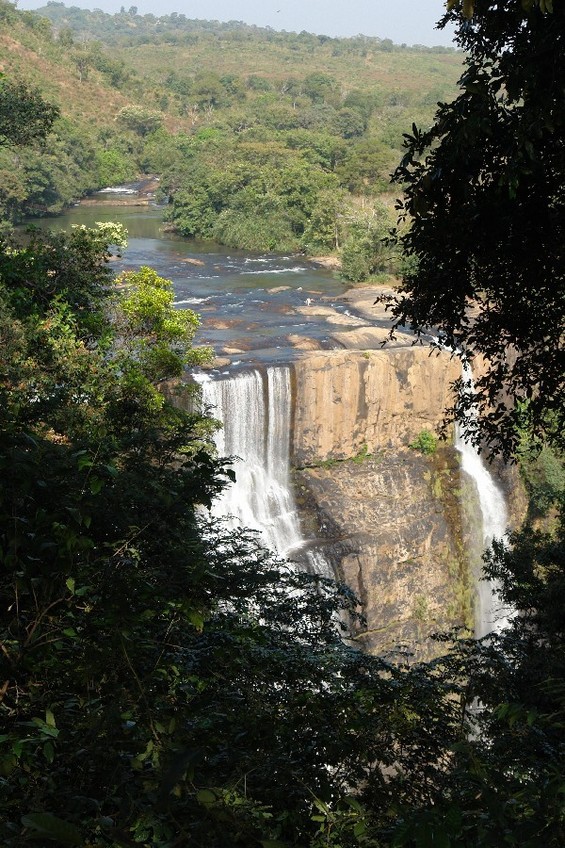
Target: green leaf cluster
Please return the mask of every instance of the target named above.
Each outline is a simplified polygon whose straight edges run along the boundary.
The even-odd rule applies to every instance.
[[[416,450],[425,455],[433,455],[437,450],[438,441],[436,436],[431,431],[424,429],[418,435],[409,445],[411,449]]]
[[[32,88],[23,82],[6,79],[2,73],[0,77],[0,142],[16,145],[26,145],[45,138],[59,114],[57,107],[45,101],[36,87]]]
[[[351,211],[345,232],[341,256],[342,262],[341,275],[347,280],[354,282],[363,282],[376,275],[392,271],[396,268],[395,253],[389,243],[389,234],[392,222],[388,211],[382,203],[376,202],[370,206]]]
[[[224,133],[208,136],[199,134],[189,149],[188,163],[182,167],[181,176],[167,178],[178,183],[168,219],[183,235],[214,239],[228,245],[257,251],[274,250],[298,250],[308,227],[311,237],[323,240],[324,234],[311,232],[313,216],[320,208],[322,198],[338,191],[338,184],[334,175],[306,161],[301,151],[296,152],[277,141],[253,141],[234,143]]]

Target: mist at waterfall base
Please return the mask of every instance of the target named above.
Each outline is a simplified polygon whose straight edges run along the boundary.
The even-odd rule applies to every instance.
[[[292,392],[289,366],[278,366],[262,370],[254,369],[229,377],[212,378],[208,375],[200,375],[198,381],[201,387],[203,408],[224,424],[215,437],[219,456],[237,457],[234,467],[236,479],[214,503],[212,514],[227,519],[233,526],[246,527],[257,531],[265,545],[282,557],[296,561],[309,571],[332,578],[333,569],[314,540],[308,540],[303,537],[290,477],[290,445]]]

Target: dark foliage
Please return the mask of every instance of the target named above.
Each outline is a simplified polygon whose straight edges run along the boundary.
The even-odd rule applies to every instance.
[[[444,343],[463,350],[471,358],[484,358],[485,371],[479,363],[474,395],[462,390],[455,412],[458,418],[465,418],[477,441],[486,438],[492,449],[511,454],[517,442],[517,423],[528,423],[535,432],[548,435],[562,446],[565,421],[563,330],[565,322],[565,267],[562,247],[565,236],[565,111],[563,107],[563,80],[565,76],[565,11],[562,4],[525,3],[514,0],[503,4],[477,0],[472,19],[460,21],[458,5],[443,21],[458,20],[457,43],[468,52],[467,68],[460,81],[461,94],[454,102],[440,105],[433,127],[406,136],[406,152],[394,179],[407,187],[400,214],[412,224],[400,241],[412,263],[393,311],[398,325],[407,324],[419,334],[440,332]],[[473,404],[478,403],[480,419],[474,419]]]
[[[516,613],[502,634],[477,642],[446,640],[447,654],[429,665],[405,666],[366,656],[342,640],[343,626],[357,614],[357,601],[347,589],[274,560],[248,532],[228,531],[204,512],[230,475],[210,450],[211,422],[169,406],[155,384],[200,355],[190,347],[197,318],[180,321],[166,300],[167,284],[148,269],[127,276],[117,292],[105,267],[114,224],[103,231],[79,230],[68,236],[43,236],[24,249],[3,241],[0,248],[0,836],[7,848],[29,845],[87,845],[93,848],[200,846],[439,848],[561,848],[565,840],[563,720],[565,716],[563,587],[565,566],[562,527],[550,536],[529,530],[513,537],[511,549],[495,544],[486,569]]]
[[[59,114],[59,109],[43,99],[38,89],[31,87],[25,83],[4,79],[0,78],[0,143],[6,143],[18,145],[25,145],[45,138]]]

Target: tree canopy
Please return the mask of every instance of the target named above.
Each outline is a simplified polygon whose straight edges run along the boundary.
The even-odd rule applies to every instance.
[[[56,106],[45,101],[38,90],[23,82],[10,80],[0,74],[0,143],[23,145],[39,140],[43,140],[52,127],[54,120],[59,116],[59,110]]]
[[[463,351],[467,357],[480,359],[474,393],[461,388],[455,415],[466,420],[478,443],[484,437],[492,448],[510,455],[518,442],[518,425],[529,426],[562,445],[565,420],[563,330],[565,323],[565,267],[562,246],[565,234],[565,110],[563,106],[563,80],[565,76],[565,11],[562,3],[493,2],[478,0],[473,4],[452,3],[442,23],[457,22],[456,42],[467,52],[466,69],[460,81],[460,94],[453,102],[440,105],[433,126],[424,132],[416,127],[405,138],[405,153],[394,179],[405,186],[405,197],[399,206],[401,217],[411,225],[400,239],[410,266],[393,309],[396,325],[407,324],[418,334],[441,334],[441,342]]]

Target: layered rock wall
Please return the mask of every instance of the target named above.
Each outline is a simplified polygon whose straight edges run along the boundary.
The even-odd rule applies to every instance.
[[[305,533],[325,542],[325,558],[333,563],[336,573],[359,597],[366,623],[355,627],[355,638],[363,649],[376,653],[395,650],[398,645],[407,645],[420,658],[430,658],[438,648],[430,639],[431,633],[446,631],[457,625],[472,627],[473,612],[467,553],[480,536],[480,527],[461,521],[460,500],[469,497],[470,514],[476,513],[472,490],[466,491],[455,450],[444,447],[430,457],[404,449],[357,461],[345,460],[329,467],[305,468],[295,472],[295,487]],[[475,555],[480,557],[480,549],[475,545]]]
[[[437,434],[452,398],[450,384],[461,375],[459,360],[411,344],[401,347],[367,351],[341,350],[305,355],[295,366],[295,403],[292,442],[295,485],[306,534],[324,541],[326,558],[332,561],[337,574],[358,594],[367,623],[356,629],[355,637],[365,649],[379,654],[401,644],[409,644],[419,658],[428,657],[438,650],[429,635],[459,625],[472,625],[472,602],[467,553],[480,534],[480,527],[462,526],[460,502],[467,500],[470,515],[478,509],[474,493],[462,474],[456,451],[450,445],[427,457],[407,447],[423,429]]]
[[[319,352],[305,356],[295,364],[295,406],[292,441],[293,464],[297,467],[313,465],[329,459],[338,460],[353,456],[366,449],[370,452],[406,446],[424,429],[437,432],[451,399],[450,383],[461,375],[460,361],[445,354],[430,353],[429,347],[408,346],[384,350],[358,351],[347,350]]]

